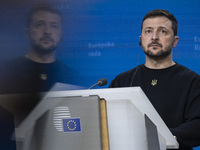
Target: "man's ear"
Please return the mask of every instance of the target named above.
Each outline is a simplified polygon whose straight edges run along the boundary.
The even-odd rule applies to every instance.
[[[175,35],[173,43],[173,47],[177,47],[176,46],[179,40],[179,38],[180,37],[176,36]]]
[[[141,36],[139,36],[139,45],[142,46],[142,43]]]

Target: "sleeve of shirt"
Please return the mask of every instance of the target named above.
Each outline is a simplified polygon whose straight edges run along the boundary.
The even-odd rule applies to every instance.
[[[176,128],[172,128],[170,129],[173,135],[176,136],[178,141],[180,145],[188,147],[192,147],[199,146],[200,144],[200,79],[199,77],[194,80],[189,93],[188,100],[187,104],[185,108],[184,123],[179,126]]]

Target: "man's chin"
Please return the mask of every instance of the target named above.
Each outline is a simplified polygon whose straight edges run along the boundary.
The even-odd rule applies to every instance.
[[[155,57],[159,56],[157,57],[162,56],[163,52],[162,50],[147,50],[145,53],[146,55]]]
[[[55,46],[38,46],[34,47],[35,51],[37,51],[39,53],[45,53],[43,54],[54,52],[56,48]]]
[[[170,52],[164,52],[161,50],[162,51],[154,52],[148,51],[144,53],[147,55],[147,56],[153,59],[162,59],[168,57],[170,54]]]
[[[50,44],[45,43],[47,44],[42,44],[38,46],[42,48],[40,49],[48,49],[46,50],[51,49],[55,47],[54,45],[49,43]]]

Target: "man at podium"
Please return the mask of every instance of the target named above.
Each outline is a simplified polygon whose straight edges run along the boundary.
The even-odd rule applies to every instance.
[[[140,86],[157,111],[179,143],[179,150],[192,150],[192,147],[199,146],[200,144],[200,76],[196,73],[181,65],[173,61],[172,56],[172,48],[176,46],[178,42],[179,38],[177,35],[177,30],[178,24],[176,19],[171,13],[166,10],[157,9],[147,13],[144,17],[142,22],[141,29],[141,36],[139,36],[139,43],[145,53],[146,59],[145,63],[134,68],[130,70],[120,74],[112,81],[109,87],[112,88],[117,87],[121,87]]]

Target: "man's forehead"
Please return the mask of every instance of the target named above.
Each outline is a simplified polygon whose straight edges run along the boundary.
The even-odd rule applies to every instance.
[[[33,14],[33,18],[32,19],[36,21],[39,20],[46,20],[56,22],[61,22],[61,16],[60,16],[57,14],[52,12],[46,11],[42,11],[44,10],[36,12]]]
[[[171,29],[172,25],[171,19],[170,21],[168,18],[161,16],[157,16],[159,17],[153,17],[145,19],[143,23],[143,29],[146,28],[167,28]]]

